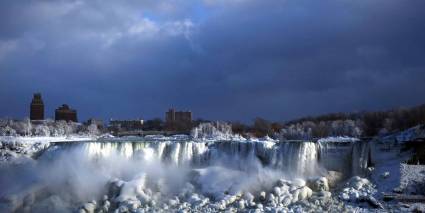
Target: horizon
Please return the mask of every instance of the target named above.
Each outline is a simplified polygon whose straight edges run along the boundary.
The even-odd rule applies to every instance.
[[[176,109],[171,107],[164,111],[162,117],[158,116],[150,118],[137,117],[121,118],[123,117],[117,118],[109,118],[105,119],[97,117],[89,116],[86,118],[81,119],[79,116],[79,110],[73,107],[66,103],[64,103],[52,108],[51,112],[49,111],[50,107],[44,103],[44,114],[45,120],[55,120],[54,114],[55,110],[64,105],[68,105],[72,110],[77,110],[78,123],[83,123],[90,119],[96,119],[100,120],[105,124],[113,120],[145,120],[143,121],[158,119],[165,121],[165,114],[168,110],[173,109],[177,111],[187,111],[194,113],[189,110]],[[395,108],[389,108],[377,110],[363,110],[344,112],[331,112],[313,115],[306,115],[298,117],[288,120],[275,120],[265,119],[271,122],[281,123],[282,124],[287,122],[298,121],[296,120],[312,117],[318,117],[328,115],[341,113],[352,114],[366,112],[383,112],[401,109],[409,109],[425,105],[425,103],[421,103],[416,105],[407,107],[403,106],[393,107]],[[244,124],[252,124],[256,118],[266,119],[258,116],[247,120],[221,120],[207,119],[200,116],[194,116],[192,120],[222,121],[227,122],[240,122]],[[30,111],[30,104],[28,104],[28,115],[22,118],[7,117],[9,116],[0,117],[0,119],[7,119],[18,120],[29,119]],[[37,92],[32,95],[41,94],[43,102],[45,102],[43,94]]]
[[[193,111],[195,118],[214,120],[239,121],[247,123],[258,117],[281,122],[303,117],[339,112],[376,111],[423,104],[423,99],[419,94],[425,93],[425,48],[425,30],[423,26],[425,2],[416,0],[407,2],[395,0],[359,1],[325,1],[317,3],[306,0],[298,1],[270,1],[245,0],[239,1],[116,2],[112,1],[95,2],[85,1],[58,2],[54,1],[8,2],[0,3],[0,98],[0,116],[21,119],[29,116],[29,105],[33,93],[41,92],[45,103],[46,117],[51,117],[58,106],[65,104],[78,111],[78,118],[82,121],[92,117],[104,120],[139,118],[143,119],[164,118],[164,113],[170,108]]]

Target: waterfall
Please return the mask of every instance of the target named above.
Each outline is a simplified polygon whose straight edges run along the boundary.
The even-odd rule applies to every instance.
[[[371,148],[369,143],[367,142],[357,142],[359,143],[354,143],[352,147],[352,155],[351,157],[352,161],[351,166],[352,164],[352,174],[357,175],[364,175],[366,171],[366,169],[370,166],[369,164],[371,160],[370,158]]]
[[[312,142],[284,142],[279,144],[277,149],[274,150],[271,161],[271,164],[275,167],[285,171],[289,171],[293,174],[300,176],[309,176],[315,174],[318,170],[318,163],[317,165],[318,157],[318,152],[316,144]]]
[[[107,158],[113,156],[118,156],[128,159],[141,159],[145,161],[157,161],[165,164],[198,168],[213,165],[219,165],[230,168],[246,171],[258,169],[261,167],[267,167],[280,170],[291,176],[302,177],[317,175],[326,170],[340,171],[348,175],[355,174],[360,176],[366,167],[367,169],[369,158],[369,148],[368,143],[363,142],[347,143],[338,143],[326,142],[322,143],[308,142],[291,142],[231,141],[198,142],[192,141],[145,141],[144,140],[127,142],[123,141],[118,142],[114,141],[73,143],[74,144],[60,144],[51,148],[51,152],[64,151],[71,149],[81,151],[84,157],[96,159],[99,158]]]
[[[347,175],[364,175],[366,170],[369,165],[370,159],[370,147],[368,142],[360,141],[354,142],[322,142],[318,143],[319,149],[319,162],[322,167],[328,170],[332,170],[339,171]]]
[[[324,168],[328,170],[338,171],[346,174],[351,172],[351,162],[352,143],[327,142],[318,142],[319,150],[319,164]]]

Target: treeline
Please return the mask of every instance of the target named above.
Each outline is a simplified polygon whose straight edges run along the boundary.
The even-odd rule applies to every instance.
[[[41,121],[36,123],[32,122],[28,119],[20,120],[4,119],[0,119],[0,136],[59,136],[82,135],[98,135],[102,133],[103,129],[99,126],[95,124],[84,124],[72,122],[48,120]]]
[[[266,135],[285,138],[286,139],[304,139],[319,138],[331,136],[371,137],[381,134],[386,134],[404,130],[420,124],[425,124],[425,105],[409,108],[401,108],[392,110],[384,111],[348,113],[334,113],[317,116],[310,116],[286,122],[273,122],[260,118],[256,118],[251,126],[238,122],[231,122],[232,126],[233,132],[243,135],[252,135],[256,137],[262,137]]]
[[[286,122],[273,122],[259,117],[254,119],[252,123],[248,124],[240,122],[230,121],[226,123],[231,124],[233,133],[241,135],[245,137],[263,137],[267,135],[271,137],[277,138],[281,137],[287,139],[306,139],[319,138],[331,136],[371,137],[381,134],[385,134],[404,130],[420,124],[425,124],[425,104],[420,106],[409,108],[403,108],[385,111],[346,113],[334,113],[317,116],[310,116]],[[144,122],[143,130],[164,130],[164,122],[158,118],[152,120],[148,120]],[[212,122],[210,120],[199,119],[192,122],[192,128],[197,126],[202,123]]]
[[[316,124],[323,122],[327,123],[335,121],[344,121],[348,120],[355,121],[358,127],[361,128],[362,136],[374,136],[379,134],[383,134],[400,131],[410,128],[417,125],[425,123],[425,105],[415,106],[417,107],[407,108],[402,108],[384,111],[367,112],[349,113],[334,113],[320,116],[312,117],[307,117],[300,119],[294,120],[287,123],[287,125],[296,124],[302,123],[306,121],[310,121]]]

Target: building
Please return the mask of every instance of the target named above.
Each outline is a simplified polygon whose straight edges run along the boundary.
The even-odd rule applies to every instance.
[[[190,111],[176,111],[173,109],[168,109],[170,110],[166,112],[165,119],[165,125],[167,130],[187,131],[191,129],[192,127],[192,112]]]
[[[77,111],[70,108],[67,104],[63,104],[63,105],[56,109],[55,112],[55,119],[56,121],[61,120],[69,121],[78,122],[77,115]]]
[[[143,120],[110,120],[109,127],[110,130],[115,132],[124,131],[131,131],[142,130],[143,126]]]
[[[31,102],[30,107],[30,120],[44,120],[44,104],[40,93],[35,93]]]

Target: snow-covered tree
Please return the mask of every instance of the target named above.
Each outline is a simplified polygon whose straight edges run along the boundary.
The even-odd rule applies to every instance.
[[[88,134],[91,135],[98,135],[100,132],[97,125],[95,124],[90,124],[87,128]]]
[[[38,136],[50,136],[51,134],[49,127],[46,125],[36,125],[34,129],[34,134]]]
[[[17,136],[17,134],[15,130],[9,126],[7,124],[7,126],[0,128],[0,135],[3,136]]]

